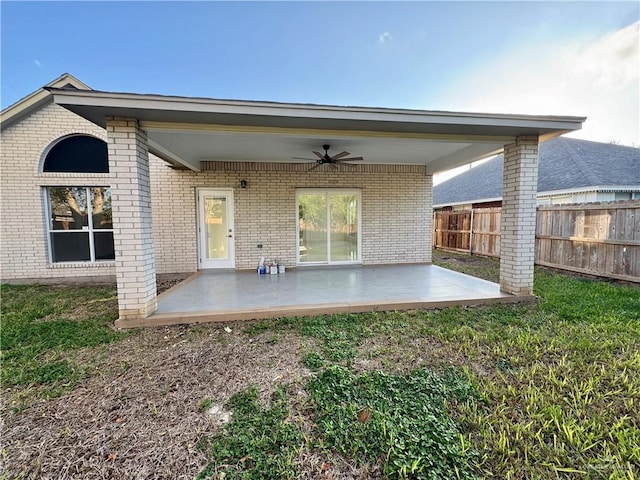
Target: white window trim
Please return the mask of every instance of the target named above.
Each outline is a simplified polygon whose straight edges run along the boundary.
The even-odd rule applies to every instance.
[[[357,265],[362,264],[362,193],[360,188],[296,188],[296,195],[295,209],[296,221],[296,266],[301,267],[345,265]],[[343,193],[356,195],[358,202],[358,220],[357,224],[358,232],[358,239],[357,243],[358,259],[354,261],[331,261],[329,260],[321,262],[300,262],[300,232],[299,209],[299,194],[312,194],[314,193],[319,194]],[[330,202],[327,202],[327,220],[329,220]],[[329,247],[330,228],[327,228],[327,243]]]
[[[102,185],[83,186],[55,185],[42,187],[43,191],[45,209],[45,219],[48,255],[48,262],[50,266],[65,265],[71,265],[75,266],[84,265],[88,265],[93,266],[101,264],[105,264],[110,265],[115,263],[115,259],[111,260],[95,259],[94,232],[114,233],[114,229],[103,229],[93,230],[93,221],[91,195],[90,189],[95,188],[111,188],[110,186]],[[52,215],[49,189],[54,188],[84,188],[87,196],[87,207],[92,210],[88,213],[88,230],[54,230],[52,227]],[[85,260],[59,261],[54,261],[52,245],[52,233],[65,234],[66,232],[73,233],[85,232],[89,237],[90,260]]]

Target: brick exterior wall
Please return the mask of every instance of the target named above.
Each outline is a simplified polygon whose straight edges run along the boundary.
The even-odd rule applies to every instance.
[[[296,265],[296,188],[352,188],[361,190],[362,263],[366,265],[402,263],[427,263],[431,261],[432,219],[430,205],[432,193],[432,177],[425,174],[425,166],[381,165],[362,165],[334,170],[327,166],[308,172],[310,165],[239,162],[203,162],[203,173],[170,169],[163,161],[151,161],[152,196],[156,265],[157,273],[190,272],[198,269],[196,195],[196,188],[234,188],[235,223],[234,228],[236,269],[254,269],[260,257],[277,258],[289,266]],[[239,188],[242,179],[248,181],[248,189]]]
[[[105,280],[113,279],[115,274],[114,262],[52,264],[49,260],[47,233],[48,218],[46,214],[44,186],[110,186],[112,174],[41,173],[41,162],[51,145],[64,136],[75,134],[89,134],[106,141],[106,132],[94,124],[55,104],[48,104],[3,131],[0,140],[0,243],[0,276],[3,281],[67,278],[77,279],[90,277]]]
[[[500,255],[500,286],[503,291],[516,295],[533,295],[535,245],[537,173],[538,159],[538,136],[522,136],[516,138],[516,143],[505,145],[504,154],[503,180],[504,184],[502,208]]]
[[[431,261],[432,219],[430,208],[432,195],[432,176],[426,175],[424,166],[360,165],[354,168],[343,167],[337,172],[325,166],[308,173],[308,165],[249,163],[204,162],[202,173],[171,169],[165,162],[150,154],[150,178],[155,268],[157,274],[192,272],[198,270],[196,187],[234,188],[235,213],[236,269],[253,269],[261,256],[278,259],[293,267],[296,260],[296,188],[352,188],[361,190],[362,262],[366,265],[397,263],[427,263]],[[114,280],[116,273],[116,262],[51,263],[49,259],[44,188],[51,186],[110,186],[114,196],[115,176],[120,160],[110,159],[110,174],[40,173],[43,156],[59,138],[73,134],[88,134],[107,141],[106,131],[57,105],[48,104],[3,131],[0,143],[0,184],[2,200],[0,204],[0,276],[3,281],[73,279],[89,279]],[[119,228],[115,208],[118,201],[114,199],[114,230]],[[150,277],[136,288],[149,289]],[[241,179],[247,179],[248,189],[241,189],[239,185]],[[261,251],[256,246],[259,242],[265,245]]]

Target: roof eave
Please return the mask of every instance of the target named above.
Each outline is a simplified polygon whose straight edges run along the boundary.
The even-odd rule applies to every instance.
[[[268,118],[271,123],[286,123],[285,119],[305,124],[304,120],[320,128],[359,126],[363,129],[386,131],[393,125],[393,131],[440,131],[445,130],[457,133],[494,134],[499,131],[504,131],[506,135],[556,135],[580,129],[586,117],[558,116],[543,116],[435,111],[305,104],[229,100],[93,91],[72,91],[53,88],[47,88],[52,94],[55,102],[103,127],[107,116],[128,116],[145,121],[173,121],[177,119],[187,123],[215,123],[224,120],[240,125],[258,124],[260,119]]]
[[[598,192],[640,192],[640,185],[596,185],[594,186],[586,186],[567,189],[540,192],[536,193],[538,197],[546,197],[558,195],[565,195],[577,193]]]
[[[540,192],[536,193],[536,197],[549,197],[559,195],[565,195],[577,193],[602,192],[640,192],[640,185],[622,185],[616,186],[608,185],[602,186],[594,186],[578,187],[570,189],[566,189]],[[497,201],[501,201],[503,197],[494,197],[492,198],[466,200],[453,202],[434,204],[432,208],[441,208],[449,206],[456,206],[469,204],[490,202]]]
[[[38,89],[7,107],[0,112],[0,128],[3,130],[14,124],[18,121],[51,101],[52,97],[49,89],[63,86],[69,83],[78,88],[90,90],[90,87],[69,73],[65,73],[53,80],[43,87]]]

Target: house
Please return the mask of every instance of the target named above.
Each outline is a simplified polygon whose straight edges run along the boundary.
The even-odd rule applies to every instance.
[[[231,270],[255,269],[260,257],[278,259],[289,267],[431,263],[432,174],[502,151],[506,152],[504,219],[500,289],[514,295],[531,295],[533,284],[534,201],[538,142],[580,128],[585,118],[448,112],[244,101],[96,91],[67,73],[1,112],[2,281],[54,280],[116,278],[120,322],[150,317],[157,308],[156,275],[214,269]],[[323,145],[327,145],[328,157],[347,157],[343,150],[365,160],[340,165],[325,160]]]
[[[632,147],[562,137],[558,137],[540,144],[539,151],[537,197],[537,205],[595,202],[640,199],[640,149]],[[502,195],[503,155],[499,155],[434,187],[434,209],[467,210],[472,208],[495,207],[501,206]]]

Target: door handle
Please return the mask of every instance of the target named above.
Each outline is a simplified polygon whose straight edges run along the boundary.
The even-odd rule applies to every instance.
[[[231,238],[234,236],[231,235],[227,235],[227,238]]]

